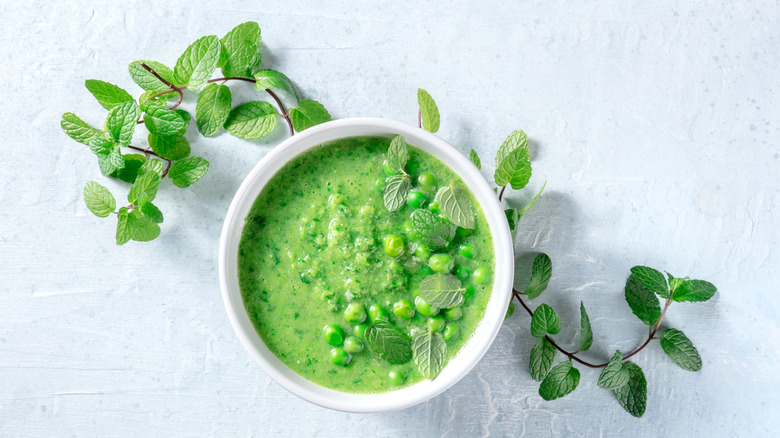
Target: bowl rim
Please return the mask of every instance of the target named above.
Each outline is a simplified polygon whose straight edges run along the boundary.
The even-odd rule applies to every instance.
[[[510,301],[514,275],[514,247],[504,211],[493,189],[477,167],[457,149],[436,135],[412,125],[381,118],[346,118],[317,125],[284,140],[256,164],[243,181],[234,196],[226,215],[221,235],[218,256],[221,293],[229,320],[239,340],[249,354],[274,381],[293,394],[316,405],[340,411],[358,413],[387,412],[406,408],[423,402],[445,391],[470,372],[486,353],[501,327]],[[484,316],[469,339],[434,380],[424,380],[399,390],[380,393],[347,393],[323,387],[302,377],[290,369],[270,351],[254,328],[244,307],[237,274],[237,251],[246,215],[259,194],[271,178],[289,161],[310,149],[327,141],[358,136],[398,135],[403,135],[408,143],[431,154],[452,169],[463,181],[478,201],[487,220],[493,238],[495,255],[494,283]]]

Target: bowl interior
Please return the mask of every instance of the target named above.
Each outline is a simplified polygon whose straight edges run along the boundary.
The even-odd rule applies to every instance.
[[[223,300],[231,323],[241,342],[253,358],[272,379],[297,396],[324,407],[349,412],[380,412],[400,409],[420,403],[446,390],[469,372],[486,352],[501,326],[511,295],[514,265],[512,241],[503,210],[493,190],[477,168],[456,149],[438,137],[421,129],[400,123],[382,119],[356,118],[338,120],[313,127],[284,141],[259,162],[240,186],[227,213],[220,242],[219,269]],[[257,333],[243,305],[238,279],[238,248],[245,219],[255,200],[269,180],[292,158],[319,144],[339,138],[361,136],[384,136],[402,134],[408,143],[433,155],[445,163],[459,175],[478,200],[487,220],[493,238],[495,250],[495,281],[484,317],[470,339],[434,380],[421,382],[399,390],[374,394],[354,394],[335,391],[310,382],[289,369],[269,350]]]

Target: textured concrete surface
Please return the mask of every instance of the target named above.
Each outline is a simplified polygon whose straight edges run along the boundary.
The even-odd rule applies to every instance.
[[[0,195],[0,436],[438,436],[539,436],[771,436],[780,426],[776,410],[780,400],[778,267],[780,100],[780,7],[776,1],[708,2],[581,1],[513,2],[240,2],[227,0],[169,7],[163,2],[2,2],[0,8],[4,29],[0,38],[0,93],[3,97]],[[579,389],[554,403],[541,400],[526,367],[532,343],[527,315],[519,313],[507,321],[488,354],[469,375],[443,395],[411,409],[382,415],[351,415],[325,410],[297,399],[275,384],[249,359],[232,332],[222,306],[216,272],[218,239],[224,214],[243,176],[286,134],[281,128],[268,140],[247,143],[224,135],[207,140],[189,131],[194,153],[212,161],[208,176],[186,191],[166,184],[158,198],[166,217],[161,238],[150,244],[113,245],[113,221],[96,219],[84,207],[80,194],[85,181],[96,179],[123,197],[127,187],[101,177],[91,152],[60,133],[59,117],[68,110],[99,126],[105,114],[83,87],[84,78],[101,78],[140,93],[126,73],[126,63],[142,57],[172,64],[191,40],[206,34],[221,34],[247,19],[259,21],[263,30],[266,66],[288,73],[305,96],[322,101],[335,117],[376,116],[415,123],[417,86],[429,89],[443,111],[440,135],[464,151],[475,148],[492,174],[492,156],[507,133],[523,127],[532,139],[535,173],[529,191],[509,194],[509,202],[521,205],[547,179],[546,195],[522,221],[517,244],[519,286],[533,251],[549,252],[555,267],[550,291],[542,299],[557,308],[565,323],[558,340],[568,347],[576,344],[580,299],[589,308],[596,340],[587,357],[603,361],[616,349],[632,350],[646,333],[623,300],[622,286],[630,265],[641,264],[712,281],[721,291],[710,303],[672,305],[664,323],[683,330],[699,348],[705,367],[697,374],[678,369],[655,343],[635,359],[648,376],[649,406],[642,420],[626,415],[610,393],[596,387],[597,373],[584,368]],[[256,94],[239,83],[232,88],[245,101]],[[184,108],[195,108],[191,94]]]

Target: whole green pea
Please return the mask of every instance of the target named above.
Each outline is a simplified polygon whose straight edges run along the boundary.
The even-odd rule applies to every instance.
[[[453,324],[448,324],[444,329],[442,334],[446,342],[457,340],[459,333],[459,329],[457,325]]]
[[[461,280],[462,282],[468,279],[470,275],[470,273],[469,269],[463,266],[458,266],[455,270],[455,274],[457,278]]]
[[[396,386],[404,385],[403,384],[405,380],[405,379],[402,373],[396,370],[391,370],[388,374],[389,382],[390,380],[391,385]]]
[[[328,344],[334,346],[338,346],[342,345],[345,335],[344,330],[339,326],[335,324],[330,324],[323,327],[323,332],[325,340]]]
[[[464,298],[467,299],[468,299],[474,296],[476,290],[475,289],[474,285],[473,285],[470,284],[465,287]]]
[[[421,208],[426,200],[425,194],[419,191],[410,191],[407,198],[408,205],[412,208]]]
[[[366,318],[366,311],[364,305],[360,303],[350,303],[345,310],[343,314],[344,318],[347,322],[355,324],[363,322]]]
[[[454,263],[453,258],[448,254],[433,254],[428,261],[428,265],[434,272],[441,273],[446,273],[450,271],[453,267]]]
[[[430,252],[431,252],[430,248],[426,245],[419,245],[415,251],[415,256],[419,258],[423,262],[427,261],[430,257]]]
[[[421,174],[418,178],[418,184],[424,191],[429,192],[433,192],[436,190],[437,186],[436,180],[434,176],[430,173],[426,172]]]
[[[364,347],[363,342],[358,338],[354,336],[350,336],[345,339],[343,348],[349,353],[358,353],[362,351]]]
[[[489,280],[490,274],[488,268],[484,267],[478,267],[473,273],[472,277],[474,281],[478,284],[486,284]]]
[[[444,314],[447,319],[452,321],[460,319],[462,316],[462,311],[461,307],[452,307],[454,308],[445,309]]]
[[[414,308],[409,300],[405,299],[402,299],[393,304],[393,313],[398,317],[405,320],[411,319],[414,316],[415,312]]]
[[[446,323],[446,318],[442,315],[439,314],[429,318],[428,321],[428,327],[432,330],[430,331],[436,332],[441,331],[444,327]]]
[[[476,250],[473,245],[465,243],[461,245],[460,245],[459,249],[460,255],[468,259],[472,259],[474,258],[476,254]]]
[[[415,297],[415,305],[419,313],[425,316],[434,316],[439,312],[439,308],[431,305],[419,296]]]
[[[404,241],[402,237],[397,235],[389,235],[384,237],[383,243],[384,247],[384,251],[391,257],[397,257],[403,254],[404,250]]]
[[[438,203],[439,202],[435,201],[431,203],[430,203],[428,207],[429,210],[434,213],[438,214],[442,213],[441,212],[439,208]]]
[[[372,322],[382,321],[386,321],[388,318],[388,314],[386,310],[380,305],[375,304],[370,306],[369,311],[369,316]]]
[[[338,347],[331,350],[329,359],[332,364],[339,366],[345,366],[349,363],[351,358],[349,353],[342,348]]]
[[[368,325],[364,323],[362,323],[354,326],[353,331],[354,336],[355,336],[361,339],[365,339],[365,332],[368,327]]]

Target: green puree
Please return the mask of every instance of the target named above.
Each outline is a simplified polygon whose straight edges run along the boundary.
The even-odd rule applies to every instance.
[[[384,205],[382,189],[391,171],[384,166],[391,138],[355,137],[323,144],[292,160],[273,177],[256,200],[246,221],[239,249],[239,279],[244,305],[260,336],[275,355],[290,368],[308,380],[339,391],[362,393],[383,392],[424,380],[413,359],[403,364],[392,364],[370,349],[361,331],[374,320],[385,319],[408,337],[419,330],[439,331],[446,341],[447,359],[452,358],[468,340],[483,317],[493,283],[494,255],[492,238],[478,202],[453,171],[433,156],[410,145],[406,170],[413,185],[407,201],[399,211],[390,212]],[[446,186],[451,182],[462,189],[476,211],[476,227],[472,230],[458,229],[449,245],[431,250],[420,243],[409,219],[417,207],[440,213],[435,201],[436,185]],[[452,265],[451,273],[463,282],[465,301],[461,308],[438,310],[422,303],[415,305],[422,279],[444,271]],[[366,315],[362,327],[356,323]]]

